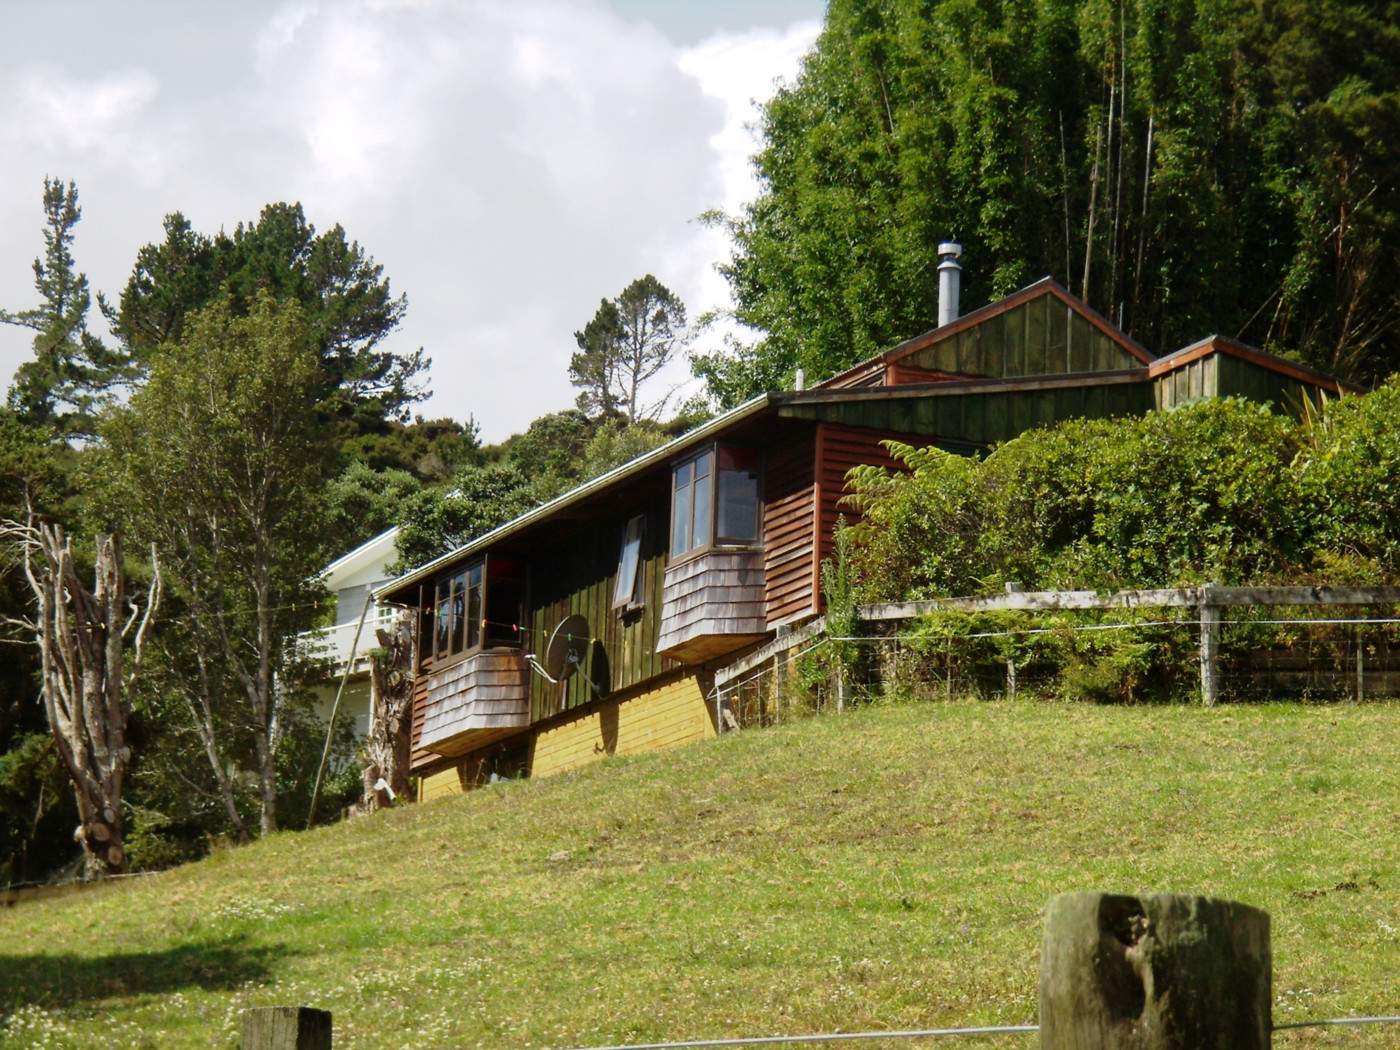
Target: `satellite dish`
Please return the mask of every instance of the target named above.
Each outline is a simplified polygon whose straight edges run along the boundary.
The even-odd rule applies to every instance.
[[[582,665],[592,639],[587,618],[576,614],[567,617],[557,625],[551,635],[544,654],[543,667],[545,674],[553,681],[563,681]]]

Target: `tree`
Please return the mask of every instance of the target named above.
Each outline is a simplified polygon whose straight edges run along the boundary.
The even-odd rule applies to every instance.
[[[934,326],[937,306],[937,243],[953,238],[965,244],[964,303],[974,306],[1050,273],[1150,348],[1163,353],[1216,330],[1353,378],[1371,379],[1400,366],[1400,187],[1389,175],[1400,161],[1400,28],[1387,8],[1350,0],[1123,0],[986,0],[832,0],[821,35],[795,82],[781,89],[764,108],[759,197],[727,222],[736,246],[727,268],[736,319],[762,335],[739,355],[707,355],[698,364],[716,399],[730,405],[804,370],[815,381]]]
[[[101,341],[87,330],[87,314],[91,299],[86,274],[76,271],[72,250],[75,227],[82,215],[75,183],[45,177],[43,194],[45,254],[34,260],[35,287],[41,299],[40,306],[17,312],[0,311],[1,322],[29,328],[36,332],[33,343],[35,358],[19,366],[9,393],[9,405],[28,425],[39,428],[56,427],[65,435],[86,435],[92,432],[94,409],[108,390],[126,375],[122,355],[106,348]]]
[[[277,828],[278,683],[296,680],[291,638],[314,623],[322,591],[313,578],[326,557],[323,486],[331,451],[314,407],[320,378],[319,335],[296,300],[278,302],[265,295],[253,300],[246,315],[222,298],[186,321],[182,343],[152,351],[146,384],[104,424],[92,479],[103,514],[126,522],[128,535],[153,544],[165,565],[179,612],[166,636],[191,711],[208,711],[210,723],[249,727],[256,759],[263,833]],[[220,742],[206,743],[217,777],[225,760]]]
[[[448,486],[418,492],[406,499],[396,545],[400,558],[395,571],[405,571],[457,548],[526,511],[537,503],[524,475],[511,464],[497,464],[463,469]]]
[[[26,575],[38,610],[34,619],[22,624],[32,633],[42,656],[42,693],[51,733],[73,783],[81,822],[79,832],[90,875],[121,874],[127,870],[127,855],[123,845],[122,783],[132,756],[125,733],[131,712],[130,695],[140,671],[144,644],[153,616],[160,604],[161,576],[156,566],[143,612],[126,598],[124,566],[116,536],[97,535],[95,585],[88,591],[79,576],[70,539],[61,527],[31,520],[24,524],[10,520],[0,523],[0,537],[22,547]],[[124,665],[128,635],[132,634],[130,665]]]
[[[179,211],[165,217],[165,241],[144,246],[116,306],[102,300],[102,309],[117,338],[140,361],[162,346],[181,343],[190,317],[222,296],[234,316],[247,316],[261,296],[298,301],[318,351],[317,399],[325,413],[349,422],[407,418],[407,407],[426,395],[420,384],[429,363],[421,350],[404,356],[382,348],[380,343],[398,327],[408,306],[405,295],[393,296],[382,268],[338,224],[321,235],[306,219],[300,204],[277,203],[264,206],[257,221],[238,225],[232,234],[201,235]]]
[[[603,300],[593,319],[574,335],[580,350],[572,356],[570,366],[571,384],[581,388],[579,408],[605,415],[624,410],[629,423],[661,410],[666,399],[648,409],[640,402],[641,386],[659,372],[688,341],[685,305],[651,274],[630,283],[615,300]]]

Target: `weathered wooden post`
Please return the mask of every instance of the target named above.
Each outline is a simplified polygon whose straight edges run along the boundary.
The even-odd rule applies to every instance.
[[[1139,897],[1089,892],[1058,895],[1047,906],[1041,960],[1040,1025],[1042,1050],[1268,1050],[1271,1044],[1271,960],[1269,918],[1266,912],[1238,903],[1188,895],[1155,894]]]
[[[306,1007],[273,1007],[246,1009],[242,1015],[241,1050],[330,1050],[332,1038],[332,1016],[330,1012]]]
[[[1201,692],[1204,706],[1213,707],[1217,703],[1219,691],[1217,657],[1219,628],[1220,624],[1218,607],[1208,604],[1203,589],[1203,599],[1199,608],[1200,624],[1200,638],[1199,649]]]

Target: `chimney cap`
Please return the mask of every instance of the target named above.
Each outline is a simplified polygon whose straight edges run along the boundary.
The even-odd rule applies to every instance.
[[[938,247],[938,253],[940,257],[945,256],[951,256],[958,259],[962,253],[962,246],[959,242],[941,242]]]

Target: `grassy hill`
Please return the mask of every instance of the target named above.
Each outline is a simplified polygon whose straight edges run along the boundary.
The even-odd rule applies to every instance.
[[[1030,1022],[1036,1013],[1041,908],[1053,893],[1072,889],[1173,890],[1228,896],[1269,909],[1274,925],[1276,1020],[1400,1010],[1400,706],[1111,707],[956,702],[865,709],[659,754],[603,762],[574,775],[511,784],[304,834],[283,834],[166,874],[0,912],[0,1047],[232,1047],[238,1012],[247,1005],[314,1005],[334,1011],[338,1048],[473,1047],[527,1050],[726,1035]],[[1279,1047],[1400,1045],[1400,1030],[1280,1033]],[[1035,1037],[1014,1036],[975,1045],[1034,1047]]]

